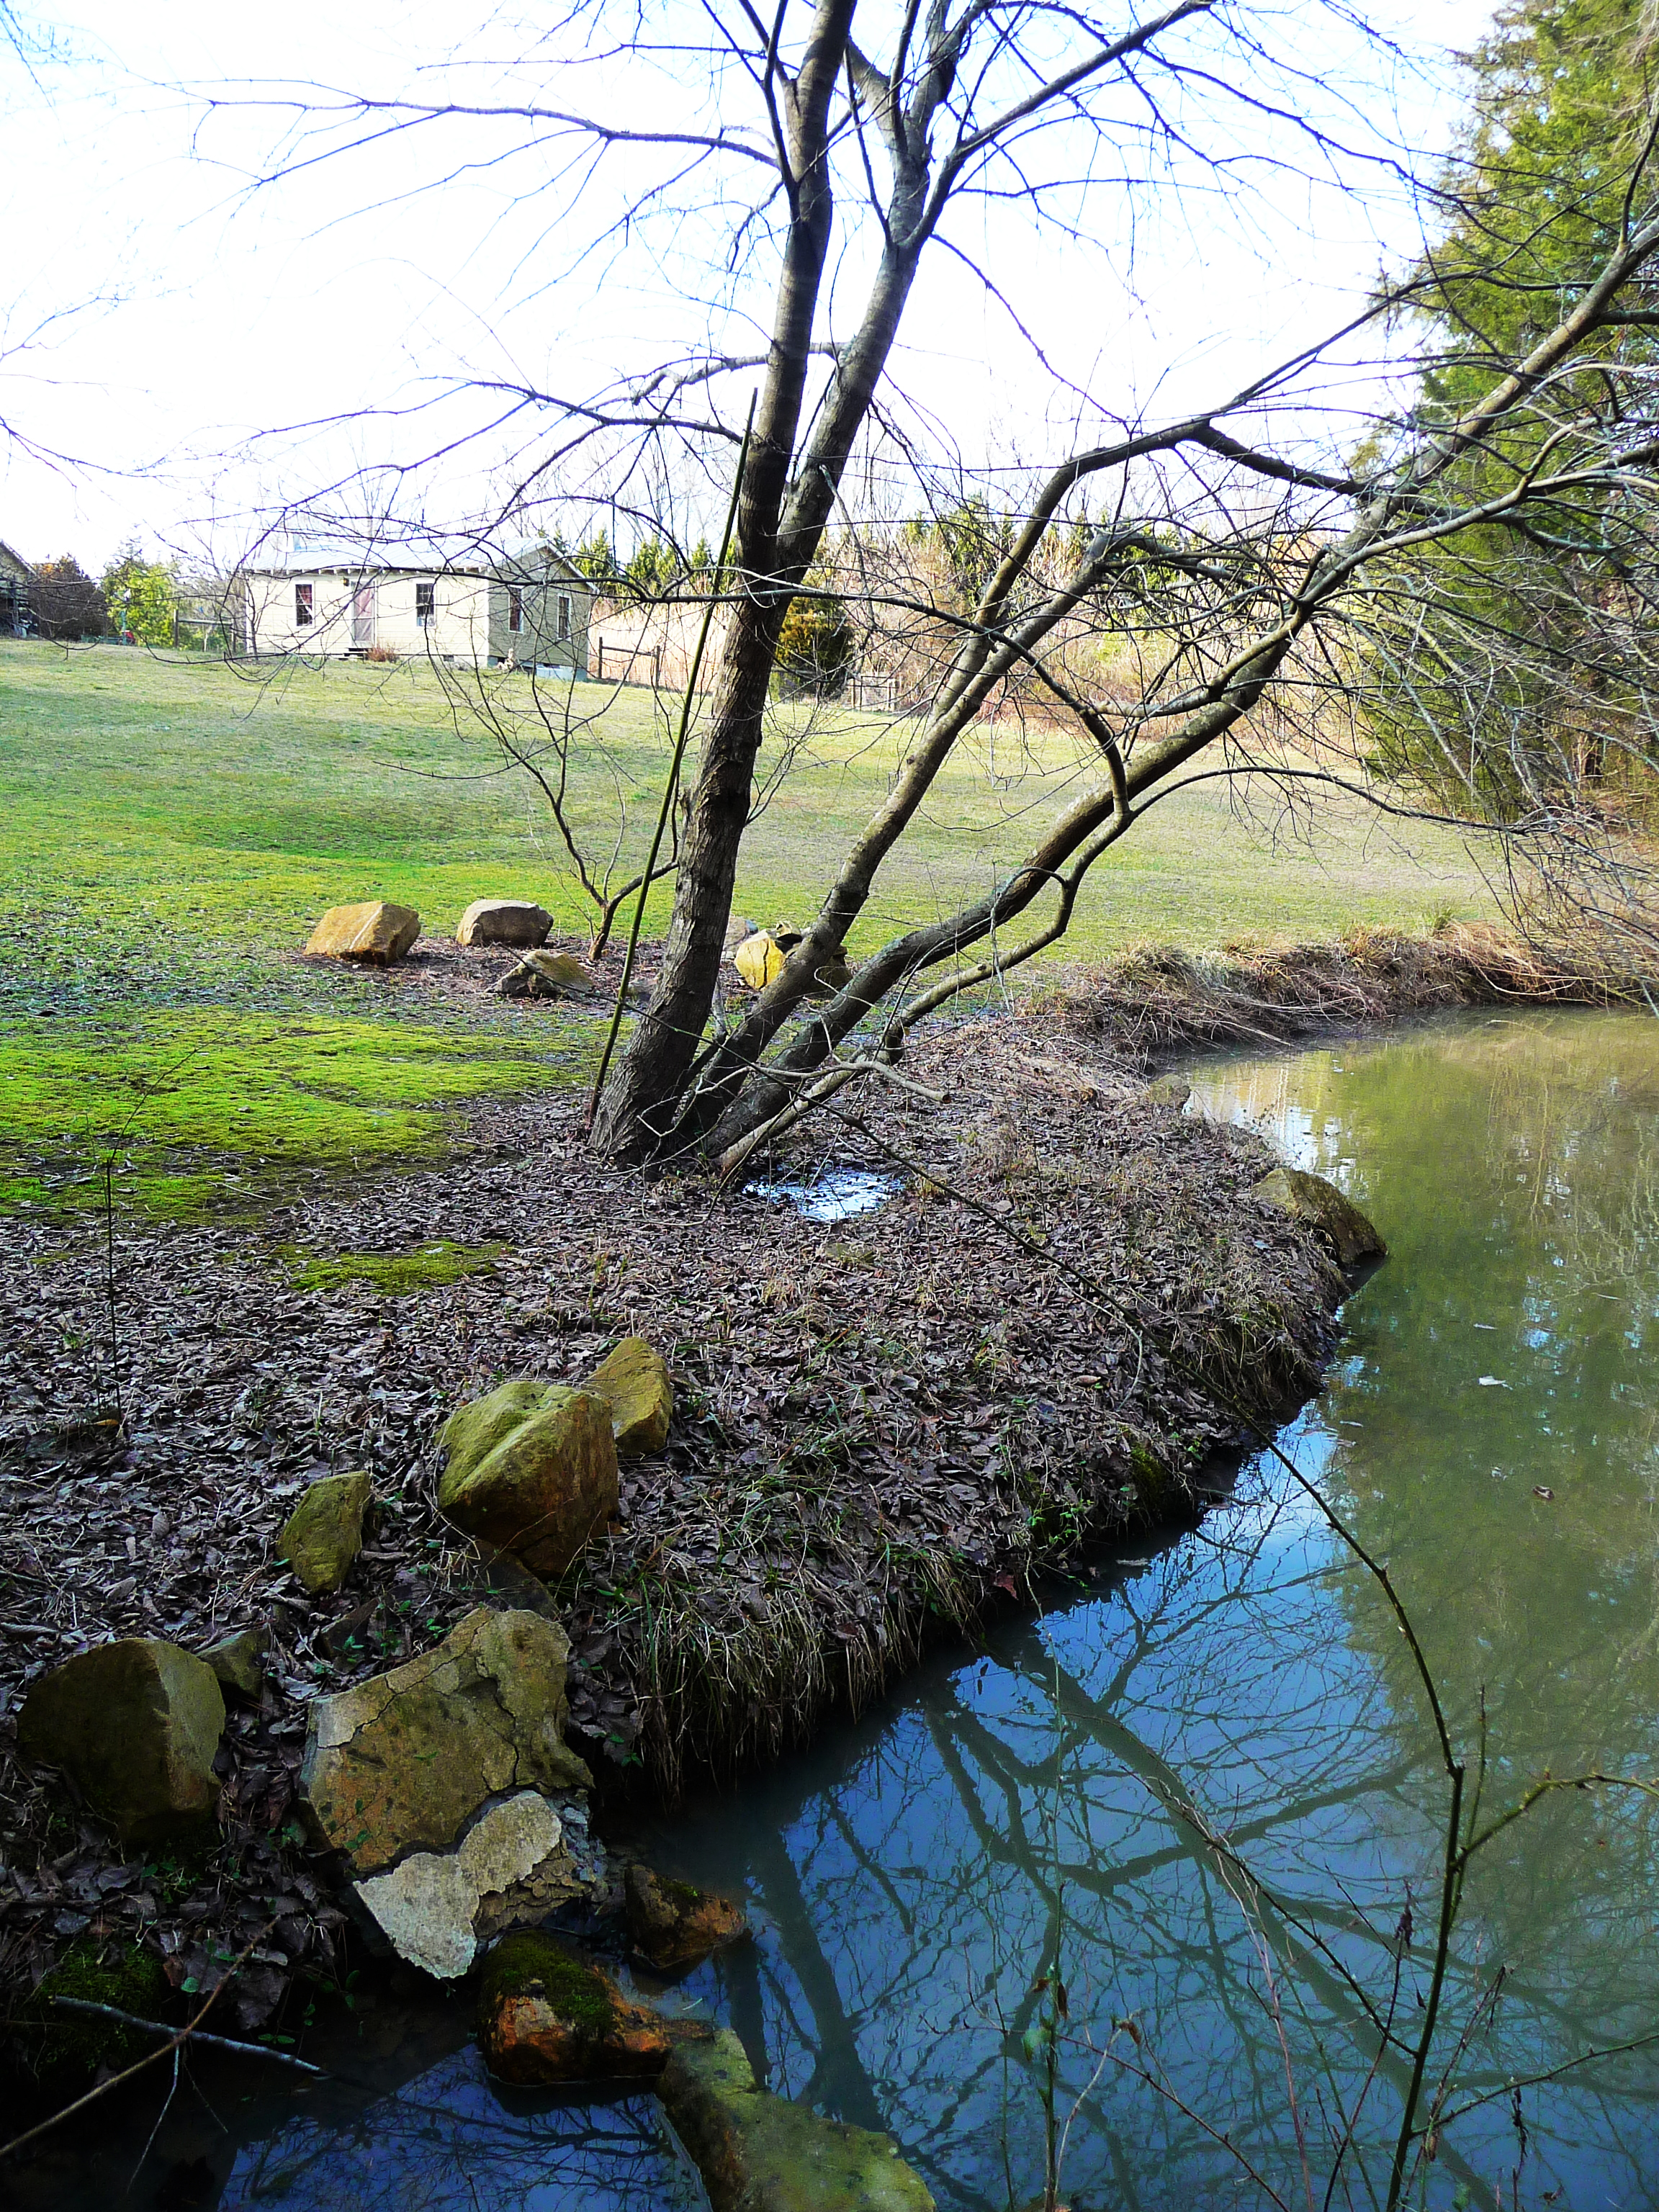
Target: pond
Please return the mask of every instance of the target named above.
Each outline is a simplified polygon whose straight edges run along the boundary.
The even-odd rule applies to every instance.
[[[1042,2197],[1048,2104],[1065,2137],[1060,2197],[1077,2212],[1381,2203],[1430,1973],[1448,1790],[1428,1701],[1384,1591],[1280,1463],[1264,1455],[1199,1531],[1097,1563],[1092,1581],[994,1631],[981,1651],[942,1650],[890,1699],[775,1771],[660,1822],[641,1841],[664,1870],[747,1893],[757,1936],[684,1985],[739,2033],[775,2088],[894,2136],[949,2212],[1010,2211]],[[1191,1109],[1261,1127],[1285,1156],[1333,1176],[1379,1224],[1392,1255],[1349,1301],[1341,1362],[1279,1445],[1391,1577],[1437,1681],[1454,1745],[1473,1763],[1485,1734],[1484,1814],[1545,1773],[1659,1777],[1659,1026],[1645,1017],[1564,1012],[1449,1018],[1375,1040],[1198,1068]],[[1659,1884],[1655,1799],[1602,1786],[1550,1795],[1472,1863],[1426,2083],[1441,2122],[1409,2201],[1445,2206],[1659,2206]],[[676,2208],[696,2200],[644,2103],[600,2112],[495,2094],[480,2075],[454,2011],[416,2034],[413,1999],[402,2036],[359,2049],[363,2093],[285,2101],[276,2087],[191,2139],[228,2204]],[[1062,2035],[1045,2035],[1057,1978],[1067,1993]],[[1337,2142],[1359,2116],[1328,2199]]]

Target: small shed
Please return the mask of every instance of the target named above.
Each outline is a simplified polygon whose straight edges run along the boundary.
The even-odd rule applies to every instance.
[[[29,566],[5,543],[0,540],[0,635],[23,636],[28,635],[28,587],[32,574]]]
[[[577,677],[586,675],[592,586],[568,559],[550,546],[535,545],[513,556],[479,551],[457,556],[404,542],[381,550],[295,538],[282,556],[243,570],[245,648],[249,654],[432,659],[456,665],[532,668]]]

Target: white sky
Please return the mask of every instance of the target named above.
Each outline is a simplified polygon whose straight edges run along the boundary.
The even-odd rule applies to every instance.
[[[134,532],[159,550],[217,529],[222,549],[240,542],[258,505],[304,494],[354,465],[419,450],[422,433],[378,425],[267,441],[251,460],[241,449],[249,433],[429,393],[435,378],[507,372],[569,393],[706,327],[672,252],[629,261],[603,282],[568,266],[568,234],[546,234],[548,198],[514,200],[535,171],[480,169],[439,191],[408,197],[408,187],[443,168],[436,142],[403,140],[337,164],[323,163],[250,200],[236,172],[258,162],[272,133],[268,118],[238,111],[204,125],[200,103],[172,88],[308,77],[369,92],[396,91],[457,51],[454,0],[359,0],[352,9],[227,8],[221,0],[64,0],[52,21],[21,16],[59,50],[31,71],[0,49],[0,216],[8,244],[0,284],[0,343],[16,349],[0,361],[0,415],[27,439],[78,458],[58,466],[11,444],[0,452],[0,536],[32,560],[71,550],[91,568]],[[1411,222],[1401,194],[1382,190],[1362,203],[1279,176],[1247,194],[1165,199],[1136,223],[1133,267],[1121,218],[1105,264],[1000,214],[985,234],[1000,279],[1058,365],[1115,413],[1165,412],[1243,382],[1267,362],[1341,318],[1385,259],[1410,252]],[[912,308],[899,373],[950,421],[965,447],[994,441],[1034,459],[1054,450],[1061,427],[1035,411],[1033,372],[1006,319],[955,264],[936,261]],[[1310,0],[1260,11],[1264,35],[1378,126],[1425,150],[1443,145],[1455,115],[1441,58],[1479,37],[1487,12],[1471,0],[1379,0],[1371,19],[1425,68],[1389,70]],[[429,499],[465,502],[494,446],[431,479]],[[493,64],[536,35],[533,5],[515,46],[499,23],[461,51]],[[642,112],[674,113],[674,90],[661,76],[627,93]],[[481,68],[480,95],[501,97],[516,78]],[[453,141],[450,157],[496,141]]]

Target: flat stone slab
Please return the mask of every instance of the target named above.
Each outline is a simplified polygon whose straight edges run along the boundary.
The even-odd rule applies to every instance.
[[[587,1766],[563,1741],[568,1642],[559,1626],[532,1612],[478,1607],[464,1617],[441,1644],[398,1667],[312,1705],[300,1802],[319,1841],[343,1854],[358,1880],[386,1870],[410,1851],[447,1852],[487,1800],[528,1789],[546,1795],[592,1787]]]
[[[465,1976],[475,1961],[480,1940],[514,1918],[540,1918],[585,1892],[592,1871],[572,1851],[560,1807],[537,1791],[521,1791],[487,1805],[449,1853],[411,1852],[389,1870],[354,1885],[356,1899],[402,1959],[440,1979]]]

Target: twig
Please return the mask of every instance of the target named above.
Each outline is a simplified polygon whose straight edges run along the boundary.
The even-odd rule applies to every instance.
[[[332,2078],[324,2069],[272,2046],[200,2031],[185,2031],[192,2042],[256,2056],[322,2079]],[[54,1996],[47,2001],[59,2009],[107,2017],[127,2026],[177,2039],[177,2033],[164,2023],[156,2022],[99,2002]]]

